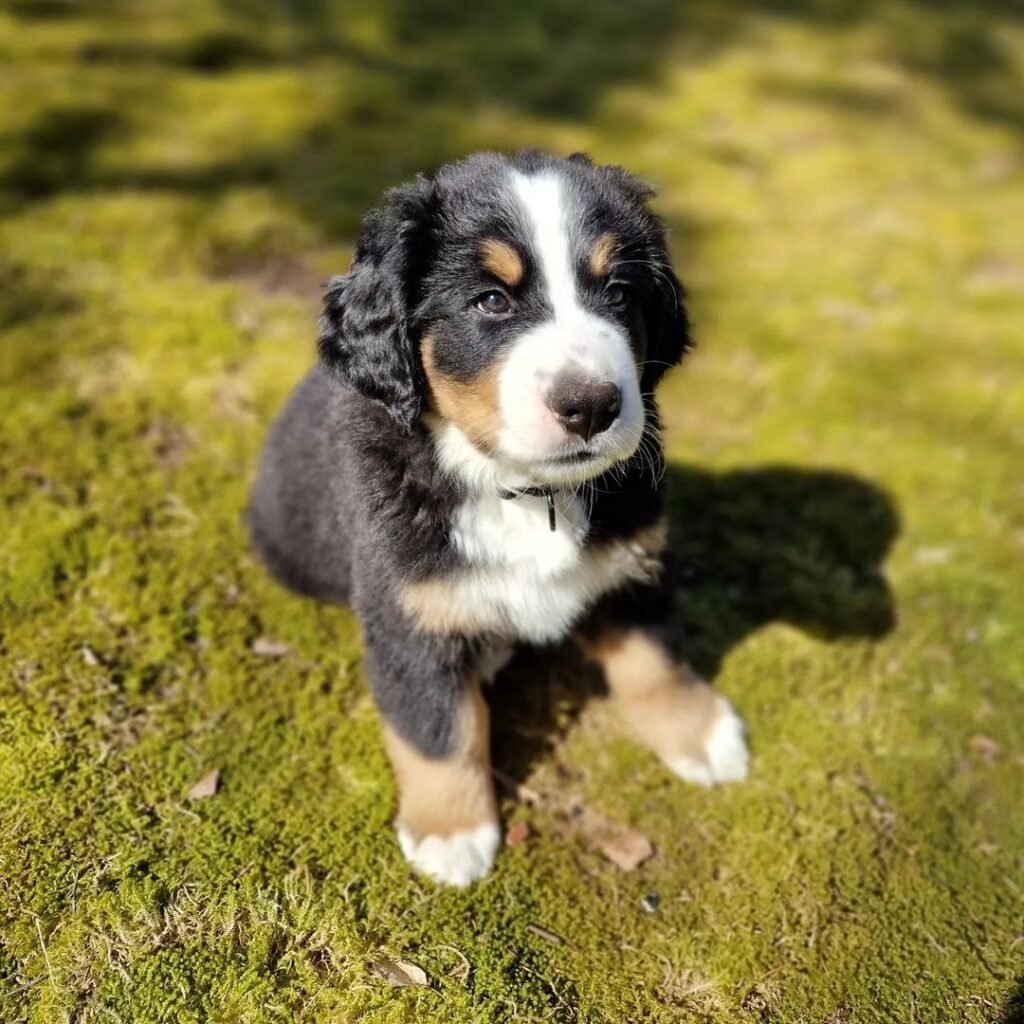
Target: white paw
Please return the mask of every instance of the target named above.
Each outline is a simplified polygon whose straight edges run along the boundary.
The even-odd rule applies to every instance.
[[[416,871],[444,884],[463,887],[487,874],[493,863],[500,843],[500,833],[497,824],[487,823],[471,831],[458,832],[449,836],[429,835],[416,842],[401,824],[397,825],[398,840],[404,856]]]
[[[748,774],[749,756],[745,740],[745,725],[725,698],[720,698],[719,714],[705,738],[703,758],[680,757],[668,759],[668,765],[674,773],[687,782],[709,787],[717,784],[744,780]]]

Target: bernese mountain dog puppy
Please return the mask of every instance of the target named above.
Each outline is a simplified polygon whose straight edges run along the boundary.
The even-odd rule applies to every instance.
[[[660,489],[665,464],[653,391],[662,375],[681,359],[690,342],[682,288],[670,265],[662,224],[647,206],[653,190],[620,167],[596,165],[582,153],[563,159],[528,150],[515,157],[479,153],[387,193],[380,208],[367,215],[348,273],[329,282],[320,326],[319,365],[299,384],[270,432],[248,510],[252,541],[277,579],[301,594],[350,604],[362,622],[366,666],[400,793],[396,825],[401,850],[414,869],[444,883],[465,886],[491,869],[501,836],[489,756],[489,715],[481,687],[520,644],[549,645],[572,637],[604,671],[610,698],[630,732],[683,779],[704,785],[742,779],[748,763],[742,723],[726,700],[688,670],[672,620],[672,590]]]

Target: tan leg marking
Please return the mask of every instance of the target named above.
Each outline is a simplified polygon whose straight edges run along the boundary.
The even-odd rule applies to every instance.
[[[586,652],[603,666],[612,698],[621,716],[636,738],[664,758],[680,755],[701,756],[702,739],[717,716],[718,696],[712,688],[693,674],[686,665],[676,665],[663,648],[642,631],[612,631],[587,645]]]
[[[524,264],[518,252],[508,243],[492,238],[485,238],[480,245],[480,257],[482,266],[509,287],[515,287],[520,283],[524,275]]]
[[[604,277],[609,271],[616,242],[615,234],[610,233],[604,233],[597,239],[590,253],[589,264],[591,272],[597,277]]]
[[[664,760],[681,778],[707,785],[746,777],[747,757],[742,724],[726,700],[684,664],[677,663],[660,643],[640,629],[613,630],[600,637],[583,642],[586,653],[603,666],[614,707],[632,735]]]
[[[502,364],[499,360],[487,368],[484,373],[470,381],[460,381],[445,375],[437,369],[434,354],[435,338],[428,334],[421,342],[421,359],[428,385],[430,407],[442,417],[455,423],[477,447],[487,453],[494,451],[501,425],[498,384]]]
[[[476,680],[469,682],[456,725],[455,746],[446,758],[427,758],[387,726],[384,741],[397,778],[400,793],[396,829],[402,853],[416,871],[444,884],[464,886],[484,876],[490,869],[500,844],[501,836],[491,774],[487,707]]]
[[[474,830],[481,825],[497,821],[497,809],[491,776],[488,709],[477,682],[468,685],[456,725],[454,747],[449,757],[435,759],[424,756],[386,724],[384,733],[386,748],[394,769],[400,794],[397,820],[415,841],[429,835],[448,836],[457,832]]]

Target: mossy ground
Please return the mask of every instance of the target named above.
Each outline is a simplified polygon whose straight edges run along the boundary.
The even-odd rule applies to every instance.
[[[0,13],[0,474],[0,1019],[6,1022],[535,1021],[650,1022],[984,1022],[1021,1014],[1024,923],[1024,19],[1014,5],[804,0],[753,3],[380,0],[376,4],[16,1]],[[707,793],[683,786],[613,732],[600,702],[584,707],[556,669],[526,658],[497,693],[498,763],[543,792],[572,790],[603,816],[640,828],[658,844],[657,858],[628,876],[601,859],[553,811],[505,804],[506,815],[530,818],[534,835],[469,892],[442,890],[410,876],[388,829],[393,795],[350,614],[292,598],[274,585],[249,555],[239,517],[265,425],[310,361],[319,281],[345,267],[357,218],[385,185],[472,149],[530,144],[622,162],[658,183],[678,263],[691,289],[700,349],[662,390],[673,471],[675,536],[688,569],[681,605],[700,665],[747,715],[756,759],[748,784]],[[391,989],[365,966],[378,956],[405,957],[428,971],[431,989]],[[224,774],[215,798],[190,804],[189,785],[214,766]],[[251,643],[263,635],[289,645],[285,658],[257,657]]]

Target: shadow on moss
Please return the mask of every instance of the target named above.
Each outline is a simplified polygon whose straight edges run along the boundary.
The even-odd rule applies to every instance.
[[[668,480],[673,554],[680,579],[677,604],[680,644],[691,664],[708,679],[716,676],[726,655],[758,629],[772,623],[785,623],[822,639],[883,637],[896,621],[892,594],[882,572],[883,562],[899,530],[899,518],[891,498],[875,484],[847,473],[777,466],[715,474],[690,467],[671,466]],[[495,717],[503,723],[495,736],[495,764],[514,779],[525,779],[568,730],[588,700],[604,691],[600,675],[571,648],[523,652],[509,669],[510,679],[495,686],[490,697]]]
[[[681,581],[679,608],[688,657],[698,671],[713,678],[727,654],[753,632],[770,623],[781,622],[823,639],[850,637],[881,638],[895,625],[892,595],[882,573],[882,563],[899,530],[899,519],[891,498],[876,485],[852,475],[826,470],[808,470],[779,466],[715,474],[676,466],[669,469],[670,515],[674,534],[672,547]]]
[[[326,233],[352,237],[364,212],[386,186],[479,148],[502,144],[488,123],[492,107],[554,120],[586,120],[610,90],[626,83],[657,83],[671,48],[674,62],[704,63],[769,20],[803,23],[836,34],[870,26],[884,60],[933,82],[970,116],[1024,132],[1024,83],[1000,27],[1020,22],[1019,5],[998,2],[982,12],[964,0],[887,5],[813,0],[766,0],[745,6],[648,0],[626,5],[600,0],[585,6],[529,0],[514,7],[488,0],[468,7],[453,0],[385,0],[373,9],[375,44],[362,41],[367,17],[331,0],[306,0],[284,6],[264,0],[223,0],[217,25],[174,40],[152,39],[145,29],[86,41],[76,59],[133,76],[132,109],[143,114],[167,78],[158,72],[227,76],[253,69],[287,68],[300,77],[321,61],[352,72],[329,100],[326,111],[304,135],[277,144],[189,164],[101,167],[93,158],[100,146],[123,127],[118,105],[51,110],[10,141],[15,157],[0,183],[18,201],[45,198],[65,189],[183,191],[216,199],[235,188],[254,185],[271,187]],[[905,115],[900,94],[868,83],[809,79],[786,71],[766,82],[766,96],[874,118]],[[73,12],[71,4],[22,2],[14,8],[23,18]]]
[[[999,1024],[1024,1024],[1024,975],[1016,979],[1015,988],[1008,1001],[999,1020]]]
[[[55,317],[74,312],[80,307],[80,300],[63,286],[62,282],[54,279],[56,275],[49,275],[24,263],[6,261],[0,257],[0,330],[7,330],[41,317]]]
[[[156,40],[136,38],[125,40],[90,40],[79,49],[77,56],[83,63],[119,67],[146,65],[185,69],[199,73],[212,75],[263,67],[283,63],[283,58],[253,34],[227,29],[200,33],[181,42],[169,43]]]
[[[13,158],[0,176],[0,186],[24,200],[44,198],[62,191],[86,185],[90,182],[93,156],[99,146],[119,133],[124,127],[124,119],[118,112],[106,106],[93,104],[74,105],[62,104],[45,110],[18,139]]]

